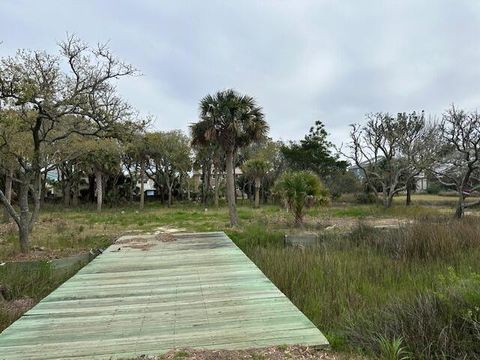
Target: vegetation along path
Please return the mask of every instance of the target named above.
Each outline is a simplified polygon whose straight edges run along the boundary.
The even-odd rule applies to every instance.
[[[124,236],[93,261],[28,312],[0,335],[1,359],[93,358],[104,359],[162,353],[174,348],[190,347],[212,349],[241,349],[289,344],[320,346],[328,344],[326,338],[263,274],[223,232],[193,234]]]

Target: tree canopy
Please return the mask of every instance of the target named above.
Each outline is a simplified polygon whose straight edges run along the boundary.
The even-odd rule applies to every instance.
[[[338,170],[344,171],[349,164],[345,161],[339,160],[338,157],[332,154],[333,144],[327,139],[328,135],[324,125],[321,121],[316,121],[314,126],[310,128],[309,132],[304,138],[298,142],[291,142],[287,145],[282,146],[282,152],[289,166],[293,170],[311,170],[323,178],[326,178]]]
[[[0,59],[0,107],[15,115],[15,126],[9,126],[10,138],[21,136],[28,153],[15,149],[7,138],[8,146],[21,167],[17,177],[20,184],[20,213],[14,208],[0,190],[0,200],[18,225],[22,250],[26,252],[29,246],[29,233],[33,226],[40,210],[41,196],[42,171],[46,147],[50,146],[75,134],[87,136],[116,136],[120,125],[130,121],[131,108],[117,93],[113,81],[117,79],[135,74],[135,69],[130,65],[119,61],[104,44],[92,48],[74,36],[70,36],[59,44],[60,52],[58,56],[42,51],[19,50],[15,56]],[[34,207],[31,213],[29,207],[28,194],[31,189],[33,193]]]

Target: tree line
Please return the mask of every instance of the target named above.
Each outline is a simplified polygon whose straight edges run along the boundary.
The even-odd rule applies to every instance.
[[[312,197],[336,197],[347,192],[369,191],[387,207],[391,206],[394,196],[401,192],[407,192],[407,202],[419,174],[426,173],[445,187],[458,193],[456,216],[462,217],[465,209],[479,203],[467,199],[479,189],[480,147],[480,116],[475,112],[466,112],[452,107],[438,120],[427,120],[423,112],[399,113],[395,116],[385,113],[368,114],[363,124],[352,125],[347,149],[336,149],[329,140],[324,124],[316,121],[302,140],[288,142],[274,141],[268,137],[269,127],[262,108],[253,97],[228,89],[208,95],[200,100],[198,114],[199,120],[191,125],[189,135],[179,131],[149,131],[150,118],[141,118],[117,92],[115,82],[120,78],[137,75],[135,67],[117,59],[105,45],[90,46],[74,36],[69,36],[59,47],[59,53],[55,55],[42,51],[19,50],[15,56],[0,59],[0,171],[2,175],[0,195],[5,219],[17,223],[22,252],[28,251],[30,234],[38,218],[48,185],[58,187],[64,206],[76,206],[82,201],[95,201],[100,212],[105,199],[111,203],[137,200],[140,208],[144,208],[145,198],[144,184],[148,178],[154,183],[162,201],[170,205],[176,200],[193,200],[218,206],[224,195],[228,206],[231,226],[237,226],[236,202],[239,195],[251,198],[255,207],[275,197],[284,199],[295,214],[296,223],[301,223],[304,207]],[[348,169],[353,164],[360,170],[360,177]],[[49,176],[53,173],[58,175],[54,181]]]
[[[368,190],[373,192],[377,198],[381,198],[385,207],[391,207],[394,196],[401,192],[407,192],[407,206],[410,201],[410,194],[414,186],[415,177],[422,173],[443,186],[447,190],[456,191],[458,199],[455,212],[456,217],[461,218],[467,208],[479,205],[479,200],[468,200],[480,190],[480,115],[476,112],[467,112],[452,106],[438,119],[426,119],[424,112],[399,113],[395,116],[385,113],[368,114],[366,124],[352,124],[350,135],[351,140],[348,146],[350,151],[344,153],[346,158],[350,159],[362,173]]]

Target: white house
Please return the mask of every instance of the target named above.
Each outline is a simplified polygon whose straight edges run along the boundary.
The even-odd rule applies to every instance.
[[[416,186],[415,188],[415,192],[419,193],[423,193],[427,191],[428,187],[428,180],[426,174],[422,170],[422,172],[414,177]],[[365,177],[364,171],[358,166],[354,165],[348,168],[348,170],[352,172],[359,180],[363,181]],[[367,163],[363,163],[362,166],[364,165],[367,166]]]

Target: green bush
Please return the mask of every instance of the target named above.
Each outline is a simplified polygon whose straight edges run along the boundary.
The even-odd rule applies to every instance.
[[[437,183],[430,183],[427,188],[427,193],[430,194],[438,195],[443,189],[444,191],[444,187]]]
[[[305,207],[311,207],[315,203],[323,205],[328,201],[326,198],[328,193],[324,185],[316,174],[310,171],[298,171],[296,172],[286,172],[275,182],[274,190],[281,198],[285,200],[294,216],[296,225],[302,225],[303,223],[304,211]]]
[[[331,176],[325,179],[325,184],[333,200],[338,200],[342,194],[352,194],[361,191],[362,187],[362,184],[356,175],[354,175],[351,171],[341,172],[343,171],[338,171]]]
[[[378,202],[377,198],[374,193],[370,193],[360,192],[362,193],[358,193],[355,195],[355,199],[356,203],[361,204],[374,204]]]

